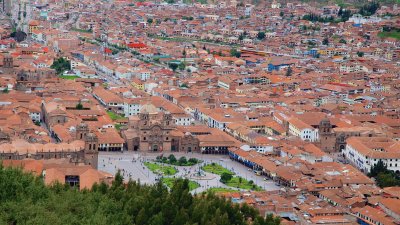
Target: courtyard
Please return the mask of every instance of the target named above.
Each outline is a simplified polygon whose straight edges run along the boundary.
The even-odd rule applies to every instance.
[[[270,191],[279,189],[272,180],[264,180],[265,177],[256,175],[253,171],[243,165],[231,160],[225,155],[207,155],[195,153],[174,153],[175,157],[179,158],[183,156],[187,158],[195,158],[201,161],[191,166],[179,166],[157,163],[156,159],[161,153],[113,152],[100,152],[99,155],[98,169],[115,175],[117,171],[120,170],[126,181],[130,179],[138,181],[145,184],[153,184],[162,179],[165,185],[170,187],[174,180],[178,178],[189,179],[192,193],[200,193],[208,190],[221,191],[232,190],[230,191],[247,190],[257,186],[256,190],[265,190]],[[220,176],[224,173],[228,173],[235,176],[232,181],[225,184],[220,181]],[[241,184],[243,180],[243,185],[238,184],[238,178],[235,177],[241,177]],[[163,156],[169,156],[169,153]],[[255,185],[246,185],[250,183]]]

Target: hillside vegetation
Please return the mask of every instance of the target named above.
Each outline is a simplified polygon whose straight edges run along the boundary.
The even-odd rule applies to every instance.
[[[251,220],[254,225],[276,225],[280,223],[279,218],[267,217],[267,219],[262,218],[255,209],[245,204],[238,205],[212,194],[203,194],[199,196],[192,196],[189,192],[189,180],[177,180],[170,191],[161,183],[151,186],[142,185],[132,181],[125,185],[120,174],[117,174],[111,188],[104,184],[96,185],[90,190],[79,191],[70,187],[58,184],[49,187],[45,186],[42,179],[29,174],[23,173],[20,169],[6,168],[0,167],[0,224],[26,224],[77,225],[81,224],[100,225],[123,225],[127,224],[146,225],[190,225],[194,224],[201,225],[242,225],[249,224]]]

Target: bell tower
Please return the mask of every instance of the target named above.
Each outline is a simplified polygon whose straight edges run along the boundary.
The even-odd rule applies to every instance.
[[[319,128],[320,135],[330,135],[332,131],[332,126],[329,120],[330,119],[324,119],[320,121]]]
[[[163,120],[164,126],[172,126],[174,124],[173,121],[172,115],[168,112],[165,112],[163,116]]]
[[[78,140],[84,140],[84,139],[89,132],[89,129],[87,124],[86,123],[83,123],[79,124],[76,128],[76,135],[75,139]]]
[[[98,167],[98,146],[99,148],[98,137],[93,133],[88,133],[84,138],[85,142],[84,157],[85,164],[90,165],[94,168],[97,169]]]
[[[149,113],[145,112],[141,112],[139,115],[139,119],[140,119],[141,126],[148,126],[149,124]]]
[[[11,55],[7,54],[3,59],[3,68],[12,69],[13,69],[13,57]]]

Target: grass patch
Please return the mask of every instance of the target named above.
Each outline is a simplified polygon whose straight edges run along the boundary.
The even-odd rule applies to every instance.
[[[145,162],[144,165],[150,170],[154,173],[156,174],[165,175],[173,175],[177,173],[177,171],[174,167],[170,166],[164,166],[160,164],[155,163]]]
[[[202,167],[202,171],[203,169],[205,172],[214,173],[212,174],[223,175],[221,174],[225,173],[229,174],[234,175],[235,173],[229,170],[218,164],[214,163],[210,164],[209,164]]]
[[[116,113],[111,111],[107,111],[107,113],[113,121],[116,120],[120,119],[124,119],[124,117]]]
[[[248,190],[262,191],[260,190],[262,190],[259,186],[255,185],[253,181],[249,181],[243,178],[237,176],[235,177],[234,177],[225,183],[225,185],[232,187]]]
[[[207,190],[214,193],[237,193],[241,191],[226,188],[214,187]]]
[[[60,77],[60,78],[68,80],[74,80],[81,77],[77,76],[66,76],[62,75],[58,77]]]
[[[388,32],[382,32],[378,33],[378,37],[383,38],[394,38],[398,40],[400,40],[400,32],[398,31],[392,31]]]
[[[172,188],[175,182],[178,178],[162,178],[162,181],[167,187]],[[201,186],[196,182],[189,180],[189,191],[191,191]]]

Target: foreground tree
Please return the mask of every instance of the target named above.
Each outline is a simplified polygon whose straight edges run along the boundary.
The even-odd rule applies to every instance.
[[[57,224],[64,225],[75,224],[120,225],[134,224],[139,225],[175,225],[196,224],[200,225],[213,224],[241,225],[250,224],[260,225],[269,224],[279,224],[279,219],[273,217],[261,218],[257,210],[245,204],[239,206],[223,198],[215,196],[211,193],[204,193],[198,196],[192,196],[189,191],[189,180],[177,180],[170,191],[160,182],[154,185],[142,185],[133,181],[124,184],[122,174],[116,173],[115,180],[110,187],[105,184],[94,185],[92,190],[79,191],[60,184],[55,184],[50,187],[45,186],[43,180],[39,177],[24,173],[18,169],[9,168],[5,169],[0,166],[0,224]]]

